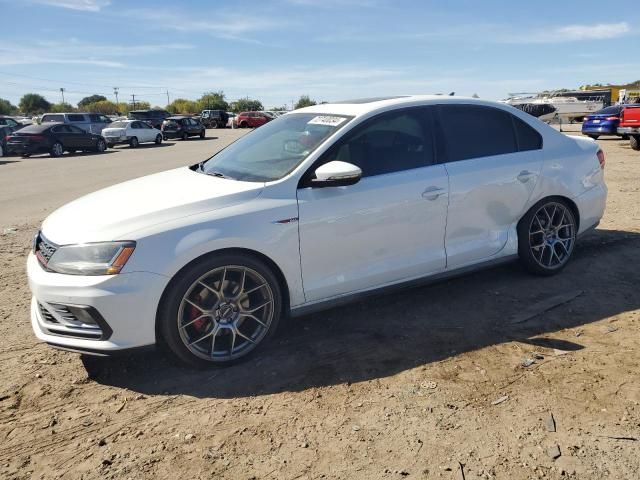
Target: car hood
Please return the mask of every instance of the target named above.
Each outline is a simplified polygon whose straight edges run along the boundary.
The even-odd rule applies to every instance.
[[[135,236],[130,236],[133,232],[181,217],[203,213],[247,201],[258,196],[264,187],[263,183],[243,182],[215,177],[196,172],[186,167],[183,167],[136,179],[103,189],[80,198],[62,207],[51,214],[43,223],[42,232],[51,241],[59,245],[90,242],[117,240],[136,240]]]

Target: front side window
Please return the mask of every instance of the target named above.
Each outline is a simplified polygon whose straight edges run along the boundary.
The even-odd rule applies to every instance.
[[[496,108],[476,105],[455,104],[438,106],[442,137],[444,141],[445,159],[450,162],[497,155],[513,153],[518,151],[511,115],[504,111]]]
[[[244,136],[209,159],[196,168],[206,174],[222,176],[244,181],[263,182],[279,180],[292,171],[310,155],[319,145],[349,122],[353,117],[333,114],[293,113],[277,119]]]
[[[433,132],[431,110],[427,107],[386,113],[368,121],[335,145],[324,154],[320,163],[336,160],[347,162],[358,166],[362,171],[362,177],[378,175],[424,167],[434,163]]]

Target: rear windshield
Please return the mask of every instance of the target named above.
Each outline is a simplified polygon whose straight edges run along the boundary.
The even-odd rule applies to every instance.
[[[116,122],[112,122],[109,126],[109,128],[126,128],[129,123],[130,122],[118,121],[114,121]]]
[[[149,113],[151,112],[130,112],[129,115],[130,118],[139,119],[147,119],[151,117],[152,115]]]
[[[52,114],[48,115],[44,115],[41,120],[43,123],[48,122],[64,122],[64,115],[58,114]]]
[[[610,106],[596,112],[594,113],[596,114],[611,115],[615,115],[619,114],[621,110],[621,106]]]

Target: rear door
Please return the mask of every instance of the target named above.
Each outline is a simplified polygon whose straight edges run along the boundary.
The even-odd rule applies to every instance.
[[[457,268],[495,257],[505,246],[517,223],[524,213],[531,195],[539,177],[542,165],[542,138],[537,131],[523,121],[504,110],[489,106],[462,104],[438,105],[440,156],[449,175],[449,203],[445,241],[448,268]]]
[[[88,149],[94,147],[95,143],[91,134],[80,128],[74,125],[68,125],[66,126],[70,133],[69,137],[73,142],[76,148],[83,149]]]

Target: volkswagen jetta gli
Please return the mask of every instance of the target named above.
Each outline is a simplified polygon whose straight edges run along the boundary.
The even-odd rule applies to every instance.
[[[33,297],[31,312],[33,329],[38,338],[54,346],[80,352],[102,354],[163,342],[180,360],[194,365],[223,364],[248,356],[273,335],[282,317],[294,316],[392,286],[445,277],[518,257],[528,271],[545,276],[559,272],[570,260],[579,236],[597,225],[604,212],[607,190],[603,179],[604,155],[593,140],[567,137],[534,118],[507,105],[457,97],[411,96],[370,99],[313,106],[283,116],[248,134],[202,163],[133,180],[90,194],[59,209],[44,221],[28,260],[28,275]]]

